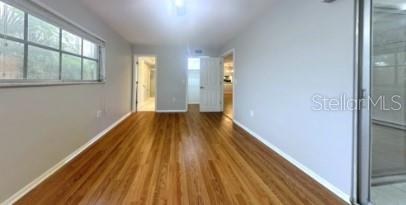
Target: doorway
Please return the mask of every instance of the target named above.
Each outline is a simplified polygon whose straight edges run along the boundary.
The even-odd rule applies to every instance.
[[[189,58],[188,61],[188,75],[187,104],[190,105],[198,106],[200,103],[200,58]]]
[[[197,106],[201,113],[202,112],[222,112],[222,84],[222,61],[220,58],[204,57],[198,58],[188,58],[188,71],[187,102],[186,104],[189,108],[191,104],[193,108]]]
[[[154,112],[156,109],[156,96],[157,74],[157,66],[156,57],[152,56],[139,56],[141,57],[136,57],[137,61],[136,62],[136,87],[135,91],[136,101],[136,111],[147,112]]]
[[[233,118],[233,110],[234,80],[234,51],[233,51],[226,53],[223,57],[223,103],[223,111],[225,115],[231,118]]]
[[[405,107],[406,97],[406,0],[393,1],[389,0],[365,0],[361,6],[362,33],[361,74],[360,82],[361,92],[365,96],[369,96],[367,104],[360,109],[358,166],[359,171],[358,182],[359,191],[358,195],[360,204],[388,205],[393,204],[404,204],[406,200],[406,111]]]

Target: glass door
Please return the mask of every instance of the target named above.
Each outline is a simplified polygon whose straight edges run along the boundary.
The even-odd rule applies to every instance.
[[[406,92],[406,0],[372,0],[371,62],[370,69],[370,128],[370,198],[373,204],[379,205],[406,204],[406,109],[404,108]]]

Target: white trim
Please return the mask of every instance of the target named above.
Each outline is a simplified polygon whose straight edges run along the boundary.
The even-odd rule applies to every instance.
[[[185,102],[185,110],[189,110],[188,109],[189,104],[191,104],[189,101],[189,70],[190,72],[189,67],[189,59],[192,57],[188,56],[187,60],[186,71],[186,78],[185,83],[186,87],[185,91],[186,89],[185,97],[186,95]]]
[[[45,180],[65,165],[71,161],[81,153],[107,134],[107,133],[115,127],[120,123],[129,117],[132,113],[130,112],[125,115],[107,128],[101,132],[85,144],[80,147],[72,153],[52,167],[17,192],[13,195],[3,202],[2,201],[1,205],[10,205],[14,203],[36,187]]]
[[[158,110],[155,112],[160,113],[184,113],[188,111],[186,110]]]
[[[276,146],[272,144],[241,123],[234,119],[233,122],[240,127],[256,138],[271,149],[295,166],[322,185],[340,198],[349,204],[351,204],[351,200],[349,195],[345,193],[322,177],[318,175],[318,174],[299,162],[289,155],[284,152]]]
[[[58,11],[53,8],[47,4],[39,0],[28,0],[24,1],[8,0],[1,0],[4,2],[12,6],[24,11],[41,19],[45,20],[49,23],[75,34],[80,36],[104,47],[106,41],[98,35],[92,32],[85,27],[75,21],[72,20],[65,15]]]
[[[137,112],[138,107],[137,106],[138,84],[137,86],[138,77],[137,79],[138,73],[138,67],[137,63],[138,61],[138,57],[134,54],[132,57],[133,61],[132,74],[131,78],[132,82],[131,87],[132,85],[131,102],[131,112]]]
[[[27,87],[41,87],[56,86],[60,86],[79,85],[88,85],[101,84],[105,84],[105,81],[81,81],[73,82],[75,81],[70,82],[66,81],[67,82],[62,81],[58,81],[52,82],[54,81],[33,82],[27,82],[27,80],[23,80],[20,82],[0,82],[0,88],[8,88]]]
[[[106,42],[106,40],[94,32],[90,31],[86,26],[83,26],[75,21],[71,20],[65,15],[52,8],[52,7],[45,3],[41,1],[37,0],[31,0],[31,2],[32,2],[40,7],[41,7],[47,11],[45,12],[48,12],[60,18],[73,26],[76,27],[86,33],[92,37],[97,39],[97,40],[101,41],[102,46],[105,46]],[[46,16],[45,19],[47,19]],[[67,28],[65,29],[70,29],[68,28]]]

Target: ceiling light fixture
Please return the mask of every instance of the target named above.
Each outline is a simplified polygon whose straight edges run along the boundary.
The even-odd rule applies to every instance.
[[[184,16],[186,13],[186,5],[185,0],[172,0],[174,1],[175,11],[176,9],[176,14],[179,16]]]
[[[175,2],[174,3],[176,8],[180,8],[184,7],[184,2],[185,4],[184,0],[174,0]]]

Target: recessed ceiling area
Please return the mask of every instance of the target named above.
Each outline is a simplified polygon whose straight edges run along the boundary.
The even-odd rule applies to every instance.
[[[184,0],[185,8],[186,12],[182,15],[177,14],[175,6],[175,0],[80,0],[88,7],[98,15],[116,31],[131,43],[143,45],[189,45],[207,47],[216,47],[221,46],[230,40],[239,32],[249,25],[254,18],[262,14],[265,10],[274,0]]]

